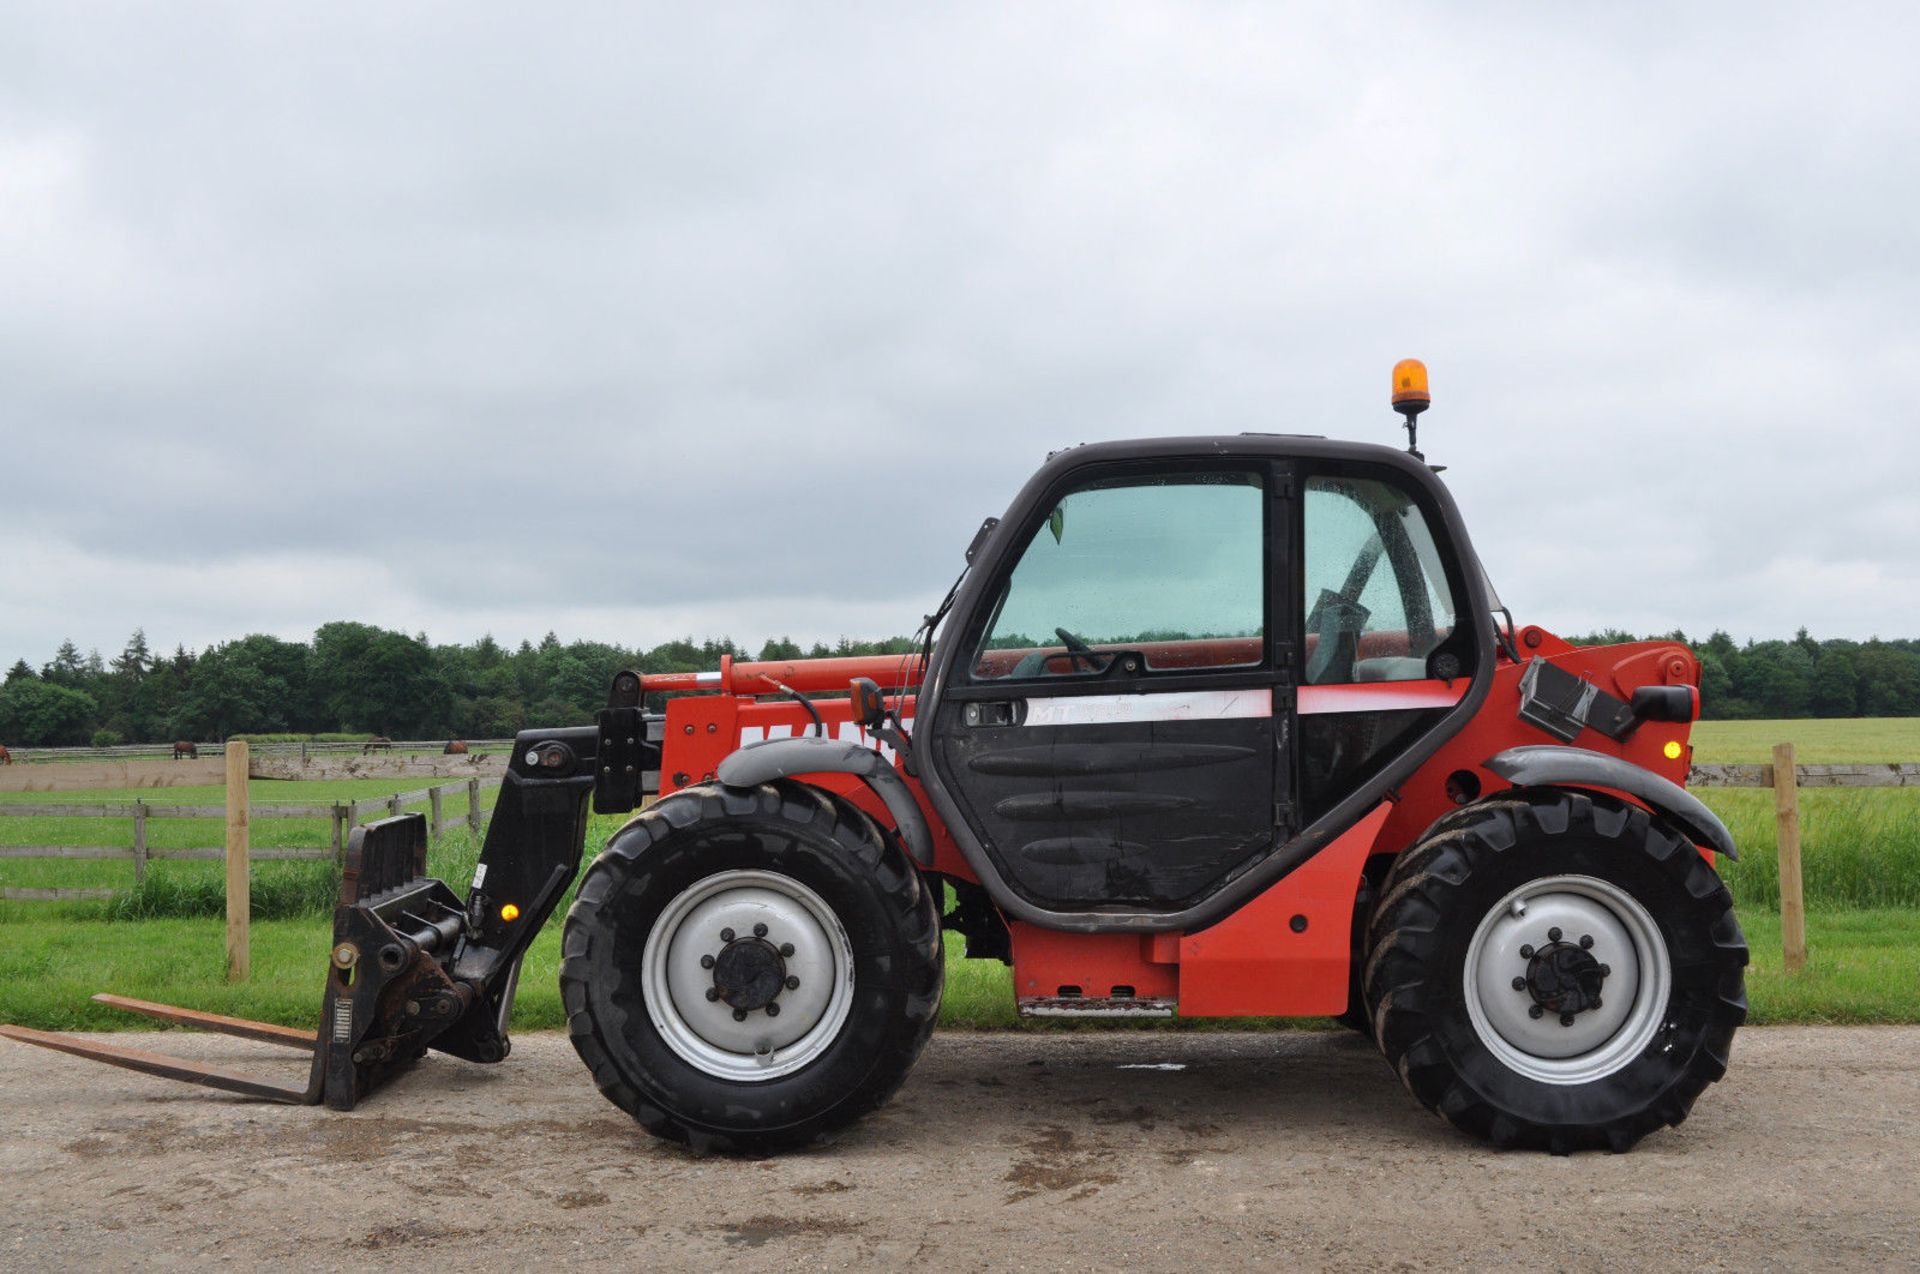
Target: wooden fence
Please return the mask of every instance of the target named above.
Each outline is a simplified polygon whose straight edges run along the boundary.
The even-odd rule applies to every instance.
[[[1776,775],[1784,767],[1792,768],[1794,785],[1800,788],[1861,787],[1920,787],[1920,762],[1854,764],[1794,765],[1791,743],[1775,747],[1776,758],[1781,756],[1780,748],[1787,749],[1784,760],[1777,764],[1698,764],[1690,767],[1688,787],[1727,787],[1772,788],[1777,786]]]
[[[326,847],[270,848],[248,847],[250,858],[269,861],[343,859],[349,829],[371,819],[400,813],[411,807],[427,804],[431,836],[437,838],[444,828],[443,800],[464,791],[468,798],[467,825],[476,838],[482,833],[481,789],[499,786],[498,778],[470,778],[461,783],[444,784],[386,796],[330,804],[252,803],[247,807],[247,819],[328,819],[332,830]],[[227,806],[190,806],[139,801],[78,804],[0,804],[0,816],[131,818],[133,826],[131,845],[99,847],[0,847],[0,859],[132,859],[136,884],[144,881],[150,860],[226,860],[228,847],[186,848],[149,847],[148,822],[154,819],[184,818],[225,819],[231,814]],[[0,897],[9,900],[61,900],[110,898],[117,891],[102,889],[0,889]]]
[[[246,890],[249,860],[343,858],[347,829],[364,821],[368,811],[396,815],[409,806],[429,803],[431,836],[440,836],[444,794],[466,789],[469,826],[477,838],[481,831],[478,796],[482,785],[497,786],[499,778],[480,778],[360,801],[322,805],[273,804],[249,807],[245,777],[251,773],[247,743],[238,740],[227,750],[228,800],[224,807],[191,807],[134,802],[78,805],[0,805],[0,816],[132,817],[133,834],[131,847],[0,848],[0,858],[132,858],[137,882],[143,880],[150,858],[225,859],[229,882],[229,970],[237,981],[248,977]],[[1772,764],[1693,765],[1688,786],[1772,788],[1775,794],[1784,965],[1789,973],[1803,968],[1807,959],[1798,794],[1800,788],[1920,787],[1920,762],[1798,766],[1792,743],[1775,745]],[[249,848],[247,826],[251,818],[330,818],[332,831],[327,849]],[[146,842],[146,820],[172,817],[226,818],[227,846],[202,849],[150,849]],[[112,890],[8,889],[0,892],[5,899],[111,898]],[[306,770],[319,760],[302,748],[297,765]]]
[[[1799,793],[1800,788],[1861,788],[1920,787],[1920,762],[1796,765],[1794,744],[1781,742],[1773,748],[1773,762],[1766,764],[1693,765],[1687,782],[1690,787],[1770,788],[1775,792],[1776,848],[1779,870],[1783,965],[1789,974],[1803,969],[1808,960],[1801,851],[1802,839]]]
[[[427,740],[392,740],[377,745],[368,740],[336,741],[275,741],[250,743],[250,756],[255,762],[264,757],[298,757],[380,755],[441,755],[449,739]],[[172,758],[172,742],[95,746],[37,747],[13,746],[9,750],[15,763],[40,763],[125,760],[163,760]],[[469,755],[511,751],[514,739],[464,739]],[[226,746],[220,742],[194,742],[200,758],[221,758]]]

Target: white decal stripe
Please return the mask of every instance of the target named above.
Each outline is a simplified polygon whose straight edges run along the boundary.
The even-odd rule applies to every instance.
[[[1418,681],[1399,683],[1368,683],[1339,686],[1300,686],[1297,695],[1297,711],[1301,715],[1396,711],[1452,707],[1464,696],[1465,681],[1456,682],[1452,687],[1441,681]]]
[[[744,726],[739,729],[738,746],[743,747],[753,743],[783,738],[809,736],[813,734],[811,721],[796,724],[775,724],[763,727],[755,726]],[[891,764],[896,760],[892,746],[870,738],[857,722],[843,721],[833,728],[833,738],[873,747]],[[910,728],[915,718],[911,713],[901,718],[901,725]]]
[[[1272,713],[1272,691],[1266,687],[1234,691],[1037,698],[1027,700],[1026,727],[1045,726],[1271,717]]]

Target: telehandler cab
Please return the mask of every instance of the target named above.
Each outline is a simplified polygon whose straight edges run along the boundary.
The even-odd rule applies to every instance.
[[[478,1063],[503,1060],[520,959],[577,873],[589,812],[638,811],[587,869],[565,924],[561,983],[571,1038],[601,1091],[653,1133],[701,1150],[763,1152],[809,1143],[886,1102],[923,1048],[941,1003],[943,927],[964,934],[967,956],[1008,962],[1020,1013],[1037,1017],[1332,1015],[1371,1036],[1417,1100],[1463,1130],[1502,1146],[1625,1151],[1652,1129],[1679,1122],[1724,1067],[1744,1009],[1745,942],[1710,858],[1736,850],[1722,823],[1684,789],[1699,665],[1677,642],[1577,648],[1536,626],[1517,627],[1493,595],[1451,496],[1412,444],[1426,370],[1410,359],[1395,369],[1394,400],[1409,426],[1409,452],[1298,435],[1179,437],[1080,446],[1053,455],[967,551],[967,567],[907,657],[740,662],[697,674],[619,674],[596,724],[520,734],[465,898],[427,875],[424,821],[411,814],[353,833],[317,1036],[132,1001],[109,1001],[168,1020],[312,1049],[304,1088],[12,1026],[9,1037],[216,1088],[345,1110],[431,1047]]]

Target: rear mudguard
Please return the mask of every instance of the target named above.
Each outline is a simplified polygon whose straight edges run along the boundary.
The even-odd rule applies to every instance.
[[[920,866],[930,869],[933,864],[933,838],[924,814],[904,780],[883,755],[873,748],[852,741],[806,736],[766,740],[748,745],[727,756],[716,770],[717,779],[728,787],[751,787],[770,780],[807,774],[844,773],[860,777],[884,803],[909,853]]]
[[[1721,821],[1704,804],[1674,782],[1624,760],[1578,747],[1532,744],[1502,751],[1484,763],[1485,768],[1519,787],[1576,785],[1625,792],[1664,817],[1696,844],[1737,861],[1739,855],[1732,837]]]

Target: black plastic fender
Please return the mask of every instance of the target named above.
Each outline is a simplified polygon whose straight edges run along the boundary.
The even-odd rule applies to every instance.
[[[721,784],[745,789],[778,778],[821,773],[845,773],[859,776],[884,802],[910,855],[922,868],[933,866],[933,842],[930,828],[915,798],[895,768],[875,749],[850,741],[808,736],[765,740],[750,744],[724,758],[715,774]]]
[[[1738,850],[1725,825],[1702,803],[1678,784],[1622,759],[1576,747],[1549,745],[1528,745],[1505,750],[1485,762],[1484,767],[1519,787],[1573,785],[1610,789],[1633,796],[1670,821],[1694,842],[1737,862]]]

